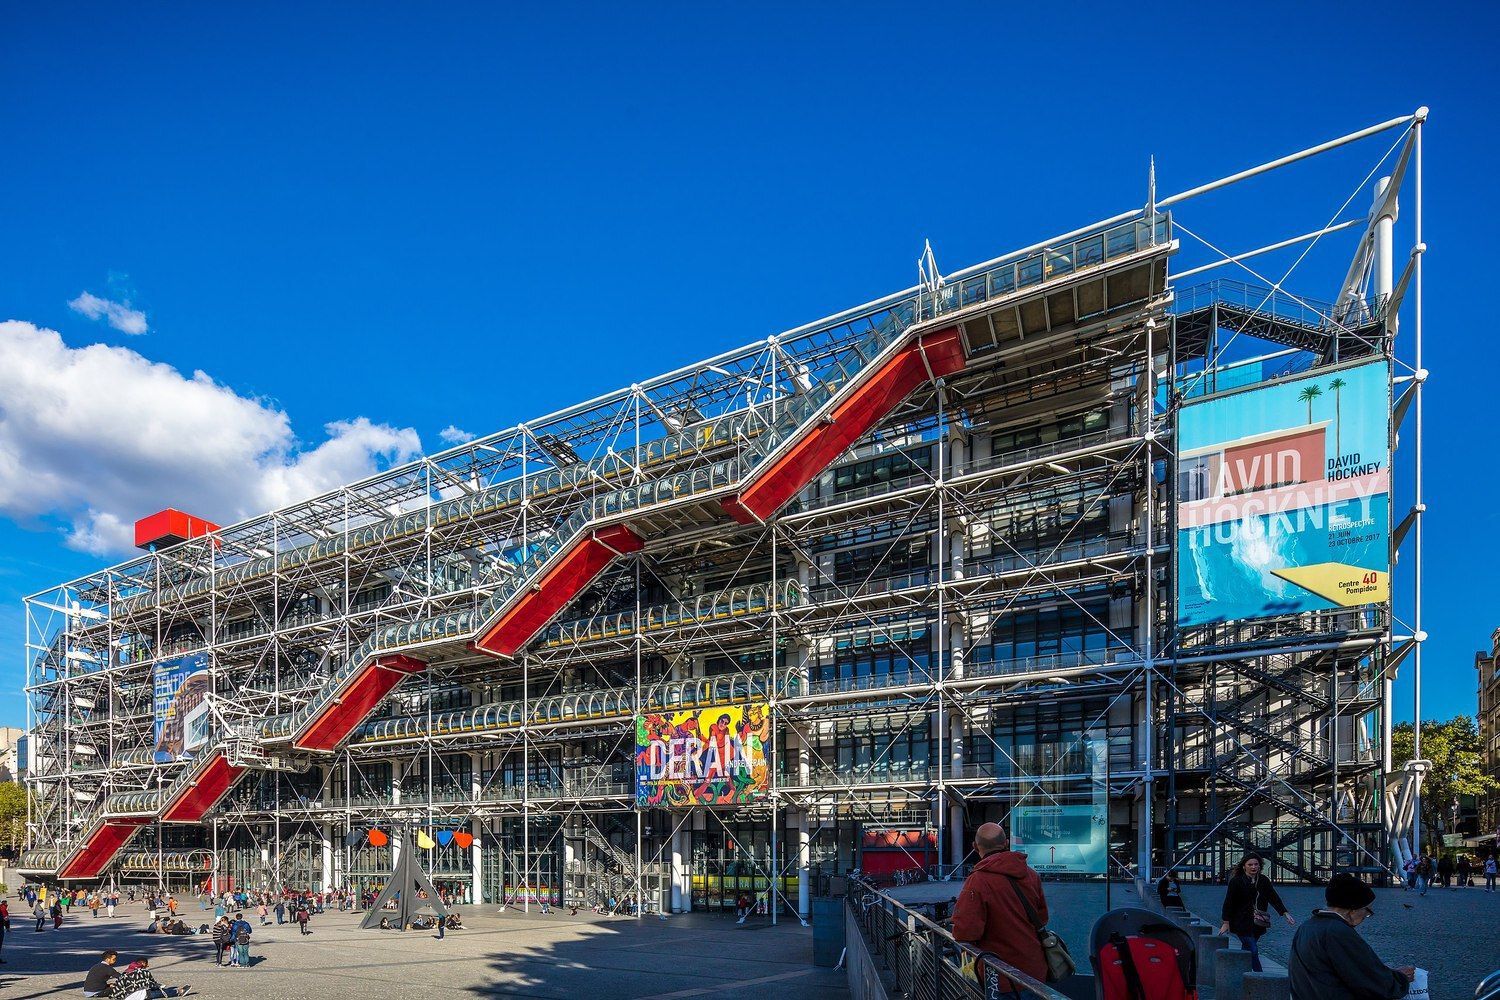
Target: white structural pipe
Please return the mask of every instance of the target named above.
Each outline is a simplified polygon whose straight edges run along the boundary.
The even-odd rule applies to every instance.
[[[1424,495],[1423,490],[1423,391],[1427,373],[1423,366],[1423,258],[1425,254],[1423,227],[1423,127],[1428,112],[1424,106],[1415,115],[1414,172],[1414,244],[1417,252],[1414,275],[1414,294],[1415,428],[1414,506],[1417,513],[1414,528],[1414,681],[1413,712],[1414,732],[1413,759],[1421,760],[1422,706],[1422,662],[1424,641],[1422,600]],[[1415,856],[1421,853],[1421,783],[1416,788],[1413,815],[1412,851]]]

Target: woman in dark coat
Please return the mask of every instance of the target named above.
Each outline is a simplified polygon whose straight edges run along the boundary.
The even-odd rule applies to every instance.
[[[1259,855],[1251,853],[1246,855],[1236,866],[1229,881],[1221,914],[1220,934],[1233,933],[1239,940],[1243,948],[1251,953],[1253,971],[1263,971],[1258,952],[1258,940],[1270,927],[1269,911],[1273,908],[1292,926],[1296,922],[1285,907],[1271,882],[1262,872],[1263,862]],[[1256,914],[1261,914],[1262,920],[1257,922]]]

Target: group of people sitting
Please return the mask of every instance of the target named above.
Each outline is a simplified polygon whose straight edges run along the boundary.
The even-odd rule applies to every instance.
[[[165,987],[160,985],[149,970],[149,961],[144,957],[129,963],[123,971],[116,968],[119,953],[112,949],[103,952],[100,961],[90,969],[85,979],[83,995],[91,998],[100,997],[112,1000],[152,1000],[159,997],[181,997],[189,995],[190,987]]]
[[[157,933],[175,935],[190,935],[206,932],[206,926],[198,929],[193,929],[181,919],[166,915],[151,920],[144,933]]]
[[[413,917],[406,926],[405,930],[428,930],[435,929],[438,925],[438,918],[420,914]],[[444,922],[445,930],[457,930],[464,929],[460,916],[455,912],[450,912]],[[390,918],[382,916],[379,926],[381,930],[391,930],[400,929]]]

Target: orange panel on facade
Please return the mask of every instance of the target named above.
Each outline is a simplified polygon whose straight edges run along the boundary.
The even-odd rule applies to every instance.
[[[759,471],[750,483],[722,504],[725,510],[739,523],[759,522],[781,507],[843,452],[872,429],[923,382],[963,371],[966,359],[959,331],[954,327],[921,336],[896,353],[832,409],[829,421],[804,429],[803,435],[767,468]]]
[[[561,555],[535,588],[526,591],[475,644],[476,648],[502,656],[512,656],[591,582],[617,555],[638,551],[644,544],[643,540],[626,526],[616,525],[601,530],[576,543]]]
[[[161,817],[164,822],[196,823],[223,798],[243,773],[245,769],[231,765],[222,753],[216,753],[196,781],[174,801],[168,804]]]
[[[337,748],[365,719],[384,697],[408,675],[425,669],[426,663],[411,657],[396,654],[373,661],[353,676],[340,693],[310,724],[303,734],[294,738],[294,746],[299,749],[328,752]]]
[[[95,879],[118,853],[148,821],[149,817],[130,817],[105,821],[92,831],[87,842],[59,872],[58,877],[64,879]]]

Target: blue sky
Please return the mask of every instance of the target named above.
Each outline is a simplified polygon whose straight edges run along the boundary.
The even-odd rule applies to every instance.
[[[1483,501],[1500,487],[1479,402],[1493,398],[1495,366],[1484,313],[1494,238],[1494,8],[1361,6],[1357,14],[1194,5],[1023,13],[1012,6],[672,5],[212,6],[13,6],[0,39],[0,124],[9,140],[0,200],[0,321],[10,320],[0,386],[0,724],[22,721],[20,596],[106,563],[129,518],[174,502],[223,521],[442,443],[444,429],[484,433],[911,284],[924,237],[948,271],[1141,204],[1152,154],[1164,194],[1430,104],[1426,170],[1428,457],[1426,716],[1474,710],[1473,652],[1500,622],[1496,572],[1500,513]],[[1184,224],[1231,251],[1321,227],[1395,138],[1390,136],[1181,209]],[[1288,284],[1311,297],[1331,297],[1350,255],[1348,234],[1321,243]],[[1209,258],[1186,234],[1178,267]],[[1279,276],[1290,255],[1256,263]],[[1409,204],[1397,240],[1410,245]],[[1369,205],[1360,191],[1345,218]]]

